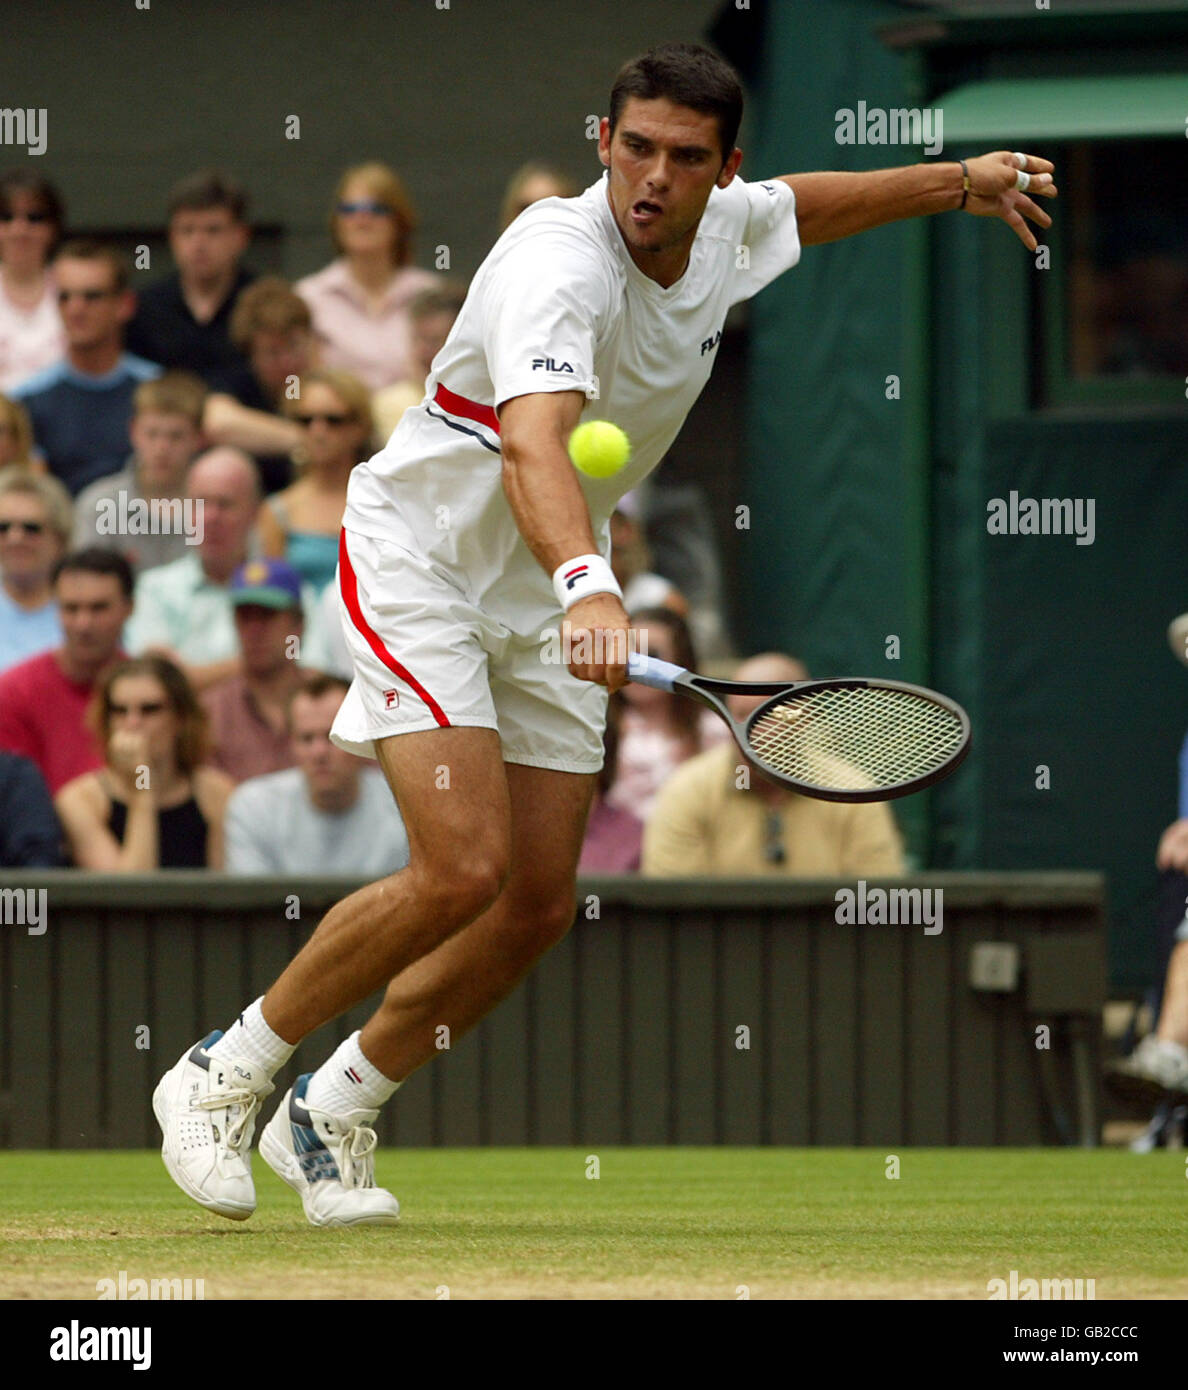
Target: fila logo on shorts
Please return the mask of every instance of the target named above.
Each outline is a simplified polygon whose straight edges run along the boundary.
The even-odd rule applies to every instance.
[[[399,706],[399,692],[394,689],[390,689],[383,692],[385,700],[385,707],[389,709]]]
[[[567,590],[572,590],[577,581],[586,575],[589,569],[588,565],[582,564],[566,572],[563,577],[563,581]]]

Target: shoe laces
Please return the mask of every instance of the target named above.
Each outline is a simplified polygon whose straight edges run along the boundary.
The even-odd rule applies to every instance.
[[[192,1102],[192,1107],[212,1112],[223,1110],[227,1112],[223,1130],[221,1146],[238,1155],[249,1133],[248,1126],[261,1102],[261,1096],[245,1087],[228,1089],[204,1096]],[[238,1115],[231,1114],[238,1109]]]
[[[368,1126],[357,1125],[345,1132],[333,1146],[332,1150],[343,1185],[347,1188],[374,1188],[374,1152],[378,1142],[376,1132]]]

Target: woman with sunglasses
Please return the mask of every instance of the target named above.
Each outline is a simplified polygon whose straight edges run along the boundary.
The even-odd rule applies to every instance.
[[[224,859],[223,822],[226,802],[235,783],[223,773],[204,765],[207,720],[184,674],[171,662],[157,655],[119,662],[106,674],[87,715],[105,751],[105,767],[67,782],[54,799],[75,866],[102,872],[144,873],[163,868],[223,868]]]
[[[53,588],[53,572],[71,539],[73,507],[68,492],[58,480],[15,464],[0,469],[0,672],[42,652],[60,645],[63,639]]]
[[[21,169],[0,177],[0,391],[6,391],[62,358],[66,344],[49,261],[61,235],[64,211],[60,197],[47,179]]]
[[[348,169],[338,184],[331,215],[329,231],[339,257],[322,270],[299,281],[294,288],[310,306],[324,364],[354,373],[374,391],[409,377],[412,366],[412,332],[408,307],[418,291],[433,286],[440,277],[412,265],[411,236],[417,222],[412,203],[396,172],[377,161]]]
[[[300,379],[297,399],[285,404],[286,414],[302,429],[302,441],[293,458],[300,474],[293,484],[263,501],[256,521],[264,555],[287,560],[319,595],[335,577],[338,543],[350,472],[370,451],[372,427],[369,392],[360,380],[343,371],[326,370],[307,373]]]

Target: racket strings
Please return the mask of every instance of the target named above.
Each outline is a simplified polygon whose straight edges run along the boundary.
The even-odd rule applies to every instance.
[[[896,787],[926,776],[947,763],[961,749],[965,733],[959,716],[944,706],[908,691],[862,686],[837,686],[791,694],[765,710],[750,728],[749,742],[759,759],[775,771],[804,784],[841,791]]]

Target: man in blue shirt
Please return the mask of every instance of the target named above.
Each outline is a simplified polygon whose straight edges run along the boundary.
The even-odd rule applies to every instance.
[[[32,421],[36,446],[51,470],[75,496],[93,480],[120,471],[128,454],[133,392],[139,383],[162,374],[159,366],[123,351],[124,328],[136,308],[125,262],[114,249],[93,241],[72,241],[63,246],[54,261],[54,273],[67,344],[66,358],[23,382],[11,394],[26,406]]]

